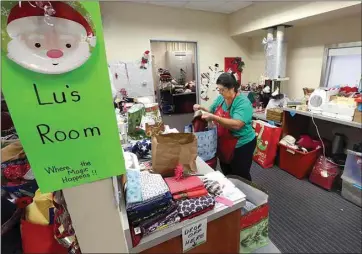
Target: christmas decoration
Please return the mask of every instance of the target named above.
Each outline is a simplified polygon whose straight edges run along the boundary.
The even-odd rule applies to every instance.
[[[142,57],[141,64],[140,68],[143,69],[147,69],[148,62],[149,58],[149,55],[150,51],[148,50],[146,50],[143,55]]]
[[[81,66],[88,60],[91,55],[92,50],[96,44],[96,37],[94,25],[89,14],[82,5],[81,3],[70,1],[66,2],[60,1],[24,1],[19,3],[18,1],[1,2],[2,40],[2,49],[8,58],[25,68],[37,72],[47,74],[59,74],[71,71]]]
[[[241,57],[225,57],[224,62],[224,68],[225,72],[232,73],[234,74],[235,78],[240,85],[241,83],[241,75],[245,66],[245,64]]]

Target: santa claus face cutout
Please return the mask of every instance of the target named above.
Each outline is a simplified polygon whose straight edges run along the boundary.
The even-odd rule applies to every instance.
[[[6,33],[8,41],[6,49],[8,58],[25,68],[39,73],[50,74],[62,74],[73,70],[84,64],[89,58],[96,42],[95,31],[89,15],[79,2],[70,2],[53,1],[47,2],[53,10],[52,15],[47,15],[44,8],[35,4],[39,2],[21,2],[21,6],[17,3],[9,9],[7,20]],[[4,31],[1,35],[4,36]]]

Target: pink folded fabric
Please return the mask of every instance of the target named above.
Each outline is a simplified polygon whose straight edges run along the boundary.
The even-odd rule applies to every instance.
[[[195,198],[204,196],[208,195],[208,192],[206,188],[204,187],[199,187],[201,188],[194,189],[191,191],[184,192],[173,195],[173,199],[176,200],[190,198]]]
[[[192,176],[188,177],[177,180],[173,177],[169,177],[164,179],[170,190],[171,194],[176,194],[182,192],[186,192],[191,191],[198,188],[203,187],[204,187],[204,185],[200,178],[196,176]]]

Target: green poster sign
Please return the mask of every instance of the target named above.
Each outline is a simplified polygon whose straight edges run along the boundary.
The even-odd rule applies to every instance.
[[[115,117],[105,51],[99,2],[83,2],[43,1],[45,2],[15,1],[13,2],[1,2],[2,34],[2,89],[18,134],[38,183],[41,192],[49,192],[123,174],[125,170],[124,161]]]

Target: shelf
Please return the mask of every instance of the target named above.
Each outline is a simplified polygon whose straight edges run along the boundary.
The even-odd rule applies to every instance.
[[[356,128],[362,129],[362,123],[355,122],[351,121],[346,121],[335,118],[325,116],[321,114],[318,114],[312,113],[308,111],[302,111],[289,108],[283,108],[284,111],[290,112],[294,112],[297,114],[306,116],[311,117],[315,118],[313,119],[318,119],[327,121],[339,124]]]
[[[190,92],[186,93],[174,94],[171,96],[178,96],[185,95],[189,95],[196,94],[196,92]]]

